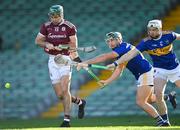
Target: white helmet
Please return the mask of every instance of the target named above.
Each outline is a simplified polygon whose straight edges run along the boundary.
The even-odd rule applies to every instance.
[[[162,21],[160,20],[152,20],[148,22],[147,28],[153,27],[158,29],[162,28]]]

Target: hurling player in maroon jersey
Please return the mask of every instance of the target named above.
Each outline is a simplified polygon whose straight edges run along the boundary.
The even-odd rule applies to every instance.
[[[58,48],[58,45],[68,45],[71,47],[77,47],[78,42],[77,41],[76,28],[71,22],[67,21],[64,19],[63,8],[61,5],[54,5],[50,7],[48,15],[49,15],[50,21],[47,22],[41,25],[40,31],[37,36],[35,41],[37,45],[38,45],[43,48],[45,52],[49,54],[49,58],[48,65],[50,77],[55,92],[58,98],[62,101],[64,109],[64,120],[62,124],[61,123],[61,127],[70,127],[70,118],[71,106],[71,102],[75,103],[79,105],[78,117],[83,119],[84,115],[84,108],[86,103],[85,100],[83,100],[73,96],[71,96],[70,92],[70,88],[71,70],[70,66],[57,66],[54,61],[55,56],[59,54],[61,54],[66,58],[69,60],[73,60],[77,62],[81,62],[77,52],[73,52],[68,50]]]

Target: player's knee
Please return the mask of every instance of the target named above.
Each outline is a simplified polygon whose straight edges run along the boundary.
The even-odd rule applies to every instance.
[[[68,95],[70,94],[66,92],[63,92],[60,94],[56,96],[61,100],[62,100]]]
[[[63,93],[56,93],[56,97],[57,95],[58,99],[63,100],[64,98],[64,97]]]
[[[146,104],[145,100],[139,99],[137,99],[136,102],[137,105],[140,106],[144,106],[145,102]]]
[[[65,94],[62,90],[61,92],[56,93],[56,96],[61,100],[63,100],[65,96]]]
[[[65,99],[64,98],[64,96],[61,95],[57,97],[60,99],[61,100]]]

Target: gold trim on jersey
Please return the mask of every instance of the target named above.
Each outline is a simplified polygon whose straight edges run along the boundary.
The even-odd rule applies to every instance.
[[[147,51],[148,54],[159,56],[168,54],[171,50],[172,50],[173,46],[172,44],[169,45],[162,48],[159,48],[152,50]]]

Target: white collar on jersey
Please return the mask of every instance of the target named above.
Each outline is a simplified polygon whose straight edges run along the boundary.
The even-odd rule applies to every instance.
[[[61,25],[64,23],[64,19],[62,19],[62,21],[58,24]]]
[[[160,35],[158,38],[152,40],[158,41],[156,40],[159,40],[162,36],[162,31]]]

